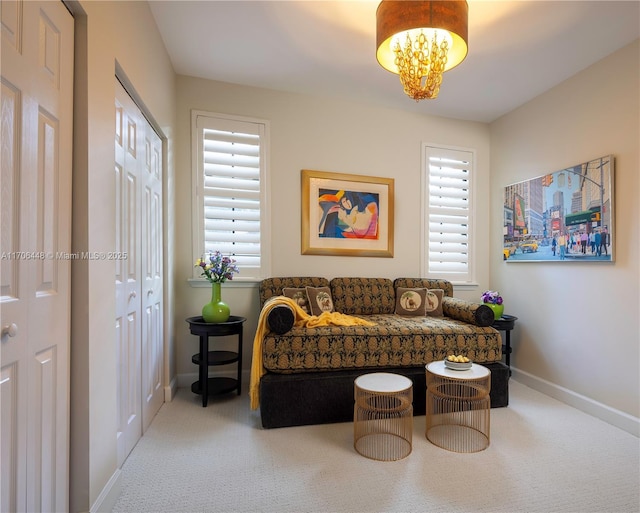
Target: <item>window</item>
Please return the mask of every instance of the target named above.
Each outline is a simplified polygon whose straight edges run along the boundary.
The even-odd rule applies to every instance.
[[[235,259],[240,270],[234,281],[259,280],[269,275],[267,231],[269,226],[268,215],[266,211],[266,152],[268,136],[268,122],[264,121],[193,111],[192,116],[192,132],[195,169],[194,173],[195,201],[194,210],[194,248],[195,258],[216,250]],[[196,269],[193,277],[200,277]]]
[[[472,182],[474,152],[469,150],[439,147],[425,144],[423,148],[424,185],[423,190],[423,239],[421,260],[423,267],[423,276],[445,279],[458,284],[468,284],[474,282],[473,269],[473,193]]]

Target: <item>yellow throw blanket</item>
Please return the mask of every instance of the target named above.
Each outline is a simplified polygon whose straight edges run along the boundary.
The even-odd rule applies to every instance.
[[[372,327],[375,323],[359,318],[336,312],[324,312],[319,316],[313,316],[306,313],[293,299],[283,296],[274,296],[266,301],[260,313],[253,345],[253,351],[249,391],[252,411],[259,407],[259,385],[261,377],[266,373],[263,365],[262,350],[262,342],[265,334],[268,330],[267,320],[269,312],[276,306],[284,305],[288,306],[293,310],[295,317],[294,326],[312,328],[331,325],[344,326],[364,325]]]

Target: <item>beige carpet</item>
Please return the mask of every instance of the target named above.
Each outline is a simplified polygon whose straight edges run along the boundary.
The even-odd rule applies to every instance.
[[[630,434],[510,380],[510,407],[491,410],[491,446],[483,452],[461,455],[438,448],[425,439],[425,416],[414,417],[413,453],[398,462],[379,462],[364,458],[354,451],[352,423],[261,430],[258,413],[249,410],[247,393],[211,400],[205,409],[189,389],[180,389],[173,402],[165,404],[122,468],[123,488],[113,512],[398,512],[585,512],[634,513],[640,512],[640,441]]]

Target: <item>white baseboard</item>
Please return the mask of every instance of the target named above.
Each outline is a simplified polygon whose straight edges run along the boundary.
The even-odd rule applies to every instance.
[[[178,386],[178,381],[177,377],[174,377],[169,384],[169,385],[164,387],[164,401],[167,402],[171,402],[172,400],[175,396]]]
[[[617,427],[637,437],[640,437],[640,418],[635,417],[619,410],[613,408],[553,383],[513,367],[511,367],[512,373],[512,377],[517,381],[531,388],[591,415]]]
[[[121,476],[122,473],[120,469],[116,469],[116,470],[111,477],[90,509],[90,513],[104,513],[111,512],[117,500],[120,496],[122,487]]]

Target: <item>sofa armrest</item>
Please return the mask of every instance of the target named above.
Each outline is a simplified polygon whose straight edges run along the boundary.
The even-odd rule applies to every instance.
[[[494,313],[489,307],[481,303],[474,302],[458,298],[448,297],[443,297],[443,312],[445,316],[481,327],[487,327],[492,325],[494,321]]]

